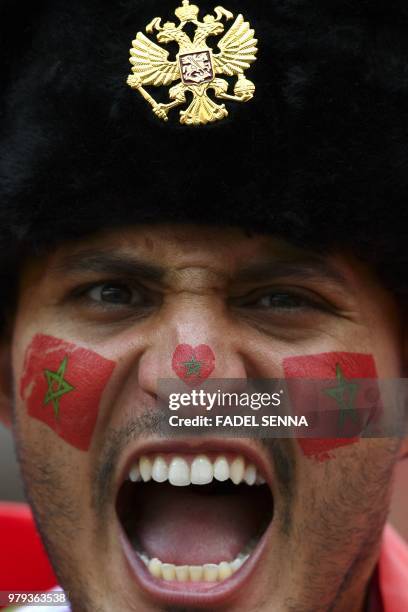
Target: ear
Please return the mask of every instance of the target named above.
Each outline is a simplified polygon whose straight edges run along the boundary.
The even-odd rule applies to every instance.
[[[404,415],[403,424],[405,428],[405,432],[406,436],[403,438],[400,450],[400,459],[408,459],[408,386],[407,381],[403,380],[404,390]],[[403,322],[403,366],[401,376],[402,374],[403,379],[407,379],[408,377],[408,316],[405,314]]]
[[[0,422],[4,424],[6,427],[10,427],[12,419],[12,379],[11,356],[11,349],[9,340],[2,339],[0,342]]]
[[[408,432],[403,439],[399,450],[398,457],[400,461],[408,459]],[[408,419],[408,413],[405,419],[406,422]],[[407,430],[408,425],[405,422],[405,426]]]
[[[405,436],[402,440],[402,441],[399,452],[399,459],[401,460],[408,459],[408,422],[407,424],[408,418],[408,413],[406,413],[405,420],[406,435]]]

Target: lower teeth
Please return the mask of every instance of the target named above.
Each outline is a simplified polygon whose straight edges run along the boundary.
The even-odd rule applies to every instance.
[[[239,569],[248,559],[256,543],[252,541],[246,548],[244,552],[241,553],[231,562],[224,561],[218,564],[192,565],[185,565],[181,566],[163,562],[156,558],[149,559],[144,553],[136,552],[146,566],[149,572],[154,577],[166,581],[191,582],[221,582],[227,579]]]

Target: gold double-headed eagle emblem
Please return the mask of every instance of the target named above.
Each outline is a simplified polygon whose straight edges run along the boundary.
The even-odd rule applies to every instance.
[[[178,43],[179,51],[174,61],[169,61],[169,51],[155,43],[142,33],[138,32],[130,50],[130,62],[132,66],[132,74],[126,79],[129,86],[140,93],[151,106],[156,116],[167,122],[170,109],[187,102],[186,92],[191,92],[193,98],[187,109],[180,112],[180,123],[188,125],[200,125],[224,119],[228,114],[225,104],[217,104],[207,94],[211,89],[217,99],[247,103],[254,95],[255,85],[245,77],[244,73],[256,59],[257,41],[254,36],[254,31],[241,14],[237,16],[233,24],[218,42],[218,53],[207,45],[207,37],[224,34],[225,27],[221,20],[231,20],[235,15],[221,7],[216,7],[213,15],[207,14],[202,21],[198,21],[199,9],[196,5],[190,5],[189,0],[183,0],[182,6],[174,11],[180,23],[167,22],[161,25],[161,18],[155,17],[146,28],[148,35],[157,32],[156,38],[159,43]],[[174,81],[180,81],[169,89],[170,103],[158,103],[146,90],[144,86],[170,86]],[[234,87],[233,94],[228,92],[230,82],[217,76],[221,74],[231,77],[237,77]],[[196,27],[193,40],[184,30],[185,26],[191,23]]]

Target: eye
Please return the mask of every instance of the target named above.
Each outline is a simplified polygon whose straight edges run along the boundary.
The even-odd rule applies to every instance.
[[[249,308],[254,310],[275,311],[294,311],[329,310],[329,306],[324,299],[314,294],[307,293],[300,290],[287,290],[278,288],[270,289],[255,292],[233,300],[234,304],[239,307]]]
[[[141,291],[123,284],[106,283],[106,284],[95,286],[89,289],[86,293],[87,297],[96,302],[114,305],[142,305],[144,302],[144,298]]]
[[[312,307],[311,301],[302,296],[285,292],[280,292],[272,293],[272,292],[265,295],[261,296],[250,304],[249,305],[256,308],[269,309],[295,309],[308,307]]]

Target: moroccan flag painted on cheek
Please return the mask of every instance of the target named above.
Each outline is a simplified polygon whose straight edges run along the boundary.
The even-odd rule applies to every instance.
[[[337,437],[328,437],[327,433],[333,424],[337,424],[340,428],[353,424],[352,420],[364,417],[367,411],[363,394],[356,379],[377,379],[377,374],[374,359],[368,354],[341,352],[329,352],[313,355],[296,356],[284,359],[283,366],[286,379],[294,379],[288,381],[288,387],[291,403],[296,414],[303,415],[309,406],[319,405],[319,415],[322,431],[326,433],[326,437],[316,438],[299,438],[298,442],[304,455],[322,461],[332,458],[329,452],[336,448],[348,445],[359,441],[359,436]],[[317,385],[317,398],[311,385],[307,384],[296,383],[296,379],[333,381],[332,385]],[[331,408],[330,412],[324,413],[324,407]],[[337,406],[338,410],[332,411]]]
[[[60,437],[77,449],[85,451],[89,448],[96,423],[102,393],[111,376],[116,364],[92,351],[50,336],[38,334],[34,337],[26,352],[20,389],[21,397],[26,403],[28,414],[48,425]]]

